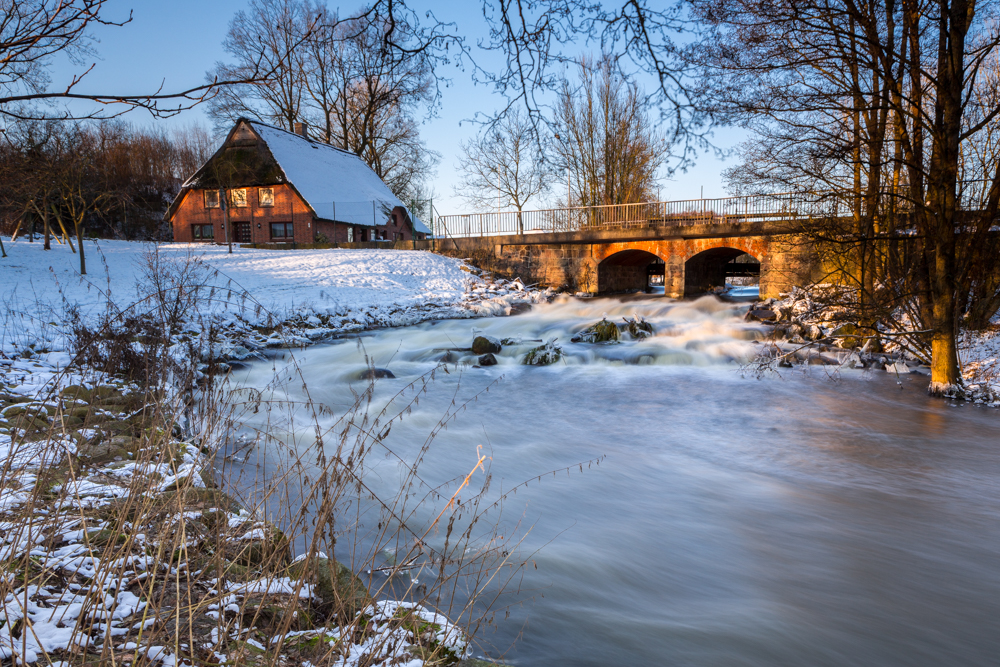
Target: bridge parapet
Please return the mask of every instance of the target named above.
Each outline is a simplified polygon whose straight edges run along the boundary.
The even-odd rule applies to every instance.
[[[738,225],[771,222],[791,222],[842,215],[846,209],[841,197],[804,195],[797,193],[785,193],[711,199],[701,199],[518,211],[440,216],[433,221],[435,235],[438,239],[595,231],[654,229],[708,225]]]

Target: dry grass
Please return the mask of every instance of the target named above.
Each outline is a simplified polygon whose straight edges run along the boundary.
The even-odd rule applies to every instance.
[[[152,664],[349,665],[399,664],[417,658],[428,664],[455,664],[496,612],[501,592],[525,564],[516,558],[518,526],[503,526],[500,514],[507,496],[490,495],[489,459],[470,460],[467,474],[442,486],[425,484],[419,469],[436,436],[464,407],[454,404],[431,431],[415,459],[405,461],[384,444],[390,429],[433,387],[434,371],[407,386],[382,408],[373,408],[374,381],[356,395],[355,404],[337,415],[308,395],[304,402],[266,401],[263,394],[229,385],[212,353],[225,331],[190,317],[213,299],[235,297],[200,291],[202,266],[167,266],[154,254],[147,258],[150,292],[140,303],[121,310],[110,307],[95,325],[69,312],[75,363],[39,396],[2,394],[5,457],[0,472],[0,551],[5,572],[0,578],[0,657],[12,663],[140,665]],[[406,475],[392,498],[374,493],[366,482],[366,458],[395,457]]]

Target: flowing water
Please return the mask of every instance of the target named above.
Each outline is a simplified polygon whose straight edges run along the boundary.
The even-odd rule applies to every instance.
[[[540,474],[604,456],[600,465],[533,481],[513,497],[514,518],[531,527],[519,554],[533,561],[520,585],[520,601],[485,639],[496,656],[520,636],[505,658],[516,665],[1000,665],[1000,412],[926,398],[924,378],[811,367],[760,380],[741,376],[738,363],[753,353],[756,330],[741,321],[739,307],[708,298],[692,302],[648,299],[565,300],[508,318],[440,322],[384,331],[294,353],[313,398],[338,411],[349,405],[366,355],[398,377],[376,382],[376,405],[450,354],[449,374],[438,373],[425,398],[388,436],[394,450],[412,456],[453,398],[464,400],[501,378],[438,437],[421,469],[430,482],[459,477],[471,468],[479,444],[491,455],[495,488],[507,487]],[[568,356],[552,367],[525,367],[517,362],[532,343],[504,349],[497,366],[476,369],[469,354],[441,350],[471,345],[473,326],[496,338],[559,339]],[[570,344],[570,336],[606,313],[611,320],[640,313],[656,327],[655,337],[613,345]],[[248,386],[264,387],[274,376],[275,364],[260,362],[240,376]],[[390,494],[399,476],[388,461],[369,478],[376,489]],[[294,399],[302,390],[293,382],[286,391]]]

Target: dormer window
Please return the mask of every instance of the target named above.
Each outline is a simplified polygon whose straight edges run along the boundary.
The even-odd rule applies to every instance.
[[[204,196],[205,208],[220,208],[220,203],[219,194],[218,190],[204,190]]]
[[[258,201],[260,207],[274,207],[274,193],[273,188],[259,188],[258,193]]]

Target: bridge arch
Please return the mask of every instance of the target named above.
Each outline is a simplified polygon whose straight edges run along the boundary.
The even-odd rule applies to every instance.
[[[760,259],[744,249],[727,246],[717,246],[700,251],[688,257],[684,265],[684,296],[703,294],[725,286],[727,279],[738,277],[749,278],[751,283],[759,281],[761,264]]]
[[[655,253],[636,248],[627,248],[605,256],[597,265],[597,292],[603,294],[635,291],[646,292],[658,285],[663,285],[665,266],[664,260]]]

